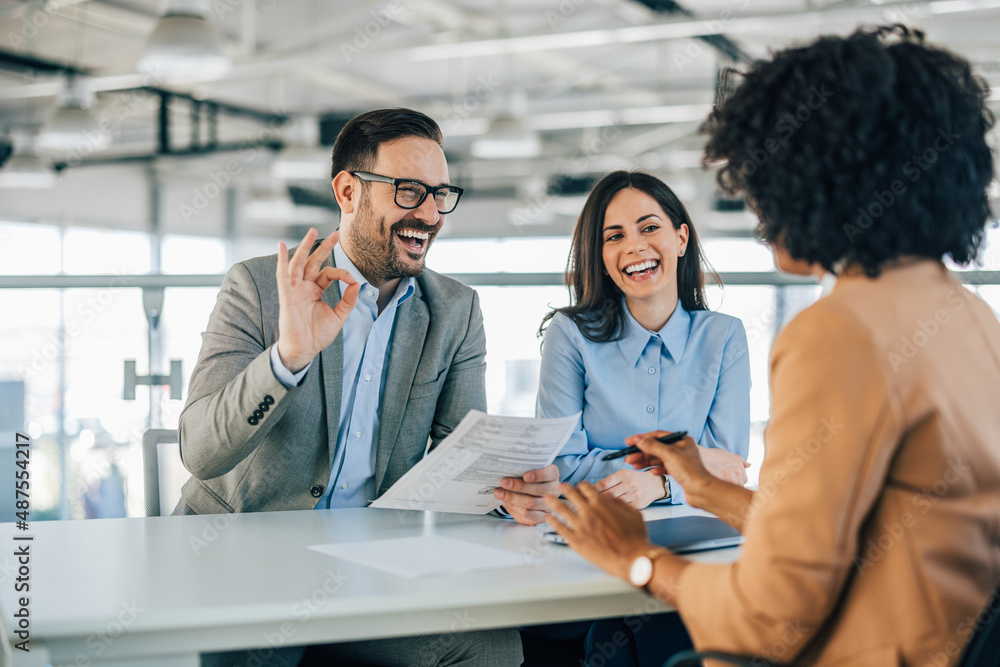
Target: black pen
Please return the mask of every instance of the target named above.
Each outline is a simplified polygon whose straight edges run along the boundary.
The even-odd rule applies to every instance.
[[[604,455],[601,460],[606,461],[613,460],[637,453],[642,451],[635,445]],[[681,440],[687,436],[687,430],[681,430],[655,439],[664,444],[672,444]]]

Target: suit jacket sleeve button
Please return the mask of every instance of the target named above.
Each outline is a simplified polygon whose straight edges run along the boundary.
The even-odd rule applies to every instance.
[[[261,402],[258,407],[262,412],[266,412],[268,411],[270,406],[265,402]]]
[[[258,420],[262,419],[264,415],[263,411],[262,411],[258,409],[253,412],[253,416]]]
[[[254,416],[250,416],[247,421],[250,425],[255,426],[259,423],[259,419]]]
[[[275,400],[271,395],[265,395],[264,398],[264,402],[268,404],[269,405],[274,404]]]
[[[311,487],[310,493],[313,497],[318,498],[322,496],[323,492],[323,487],[318,485]]]

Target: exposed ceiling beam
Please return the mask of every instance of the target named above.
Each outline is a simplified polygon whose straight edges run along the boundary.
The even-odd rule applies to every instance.
[[[791,31],[807,29],[817,31],[827,28],[833,22],[842,21],[852,24],[898,20],[905,17],[917,19],[940,15],[966,13],[1000,8],[1000,0],[936,0],[916,5],[911,1],[888,3],[877,5],[802,12],[731,16],[728,21],[697,19],[673,21],[650,25],[559,33],[550,33],[422,46],[409,49],[407,56],[415,61],[430,61],[463,57],[469,58],[533,52],[545,52],[564,49],[592,48],[618,44],[631,44],[654,41],[697,38],[719,33],[720,24],[729,35],[763,32],[770,34],[787,34]]]

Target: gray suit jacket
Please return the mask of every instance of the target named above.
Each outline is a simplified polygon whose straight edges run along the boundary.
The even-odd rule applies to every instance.
[[[337,440],[342,390],[343,333],[319,355],[298,387],[287,388],[276,379],[270,365],[270,348],[278,339],[278,305],[275,273],[276,254],[235,264],[228,272],[209,321],[180,422],[179,436],[182,461],[193,477],[183,486],[181,501],[173,513],[197,514],[312,509],[327,486]],[[376,451],[375,488],[379,496],[423,457],[429,435],[435,444],[448,434],[470,409],[485,410],[485,333],[476,291],[427,269],[415,282],[415,293],[398,308],[380,412],[380,427]],[[323,299],[332,306],[341,298],[337,281],[326,292]],[[325,264],[333,266],[332,254]]]

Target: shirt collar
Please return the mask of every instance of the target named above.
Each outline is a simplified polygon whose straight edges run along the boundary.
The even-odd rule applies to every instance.
[[[664,326],[658,332],[652,332],[646,329],[635,320],[628,308],[623,297],[621,303],[626,319],[626,334],[618,343],[619,347],[629,364],[634,367],[651,338],[659,338],[675,362],[681,358],[684,352],[689,334],[691,319],[690,313],[686,311],[679,300],[674,311]]]
[[[360,284],[362,292],[370,282],[363,276],[347,255],[339,242],[334,247],[333,254],[335,267],[344,269]],[[415,278],[408,277],[399,281],[397,288],[390,303],[398,306],[414,293]]]

